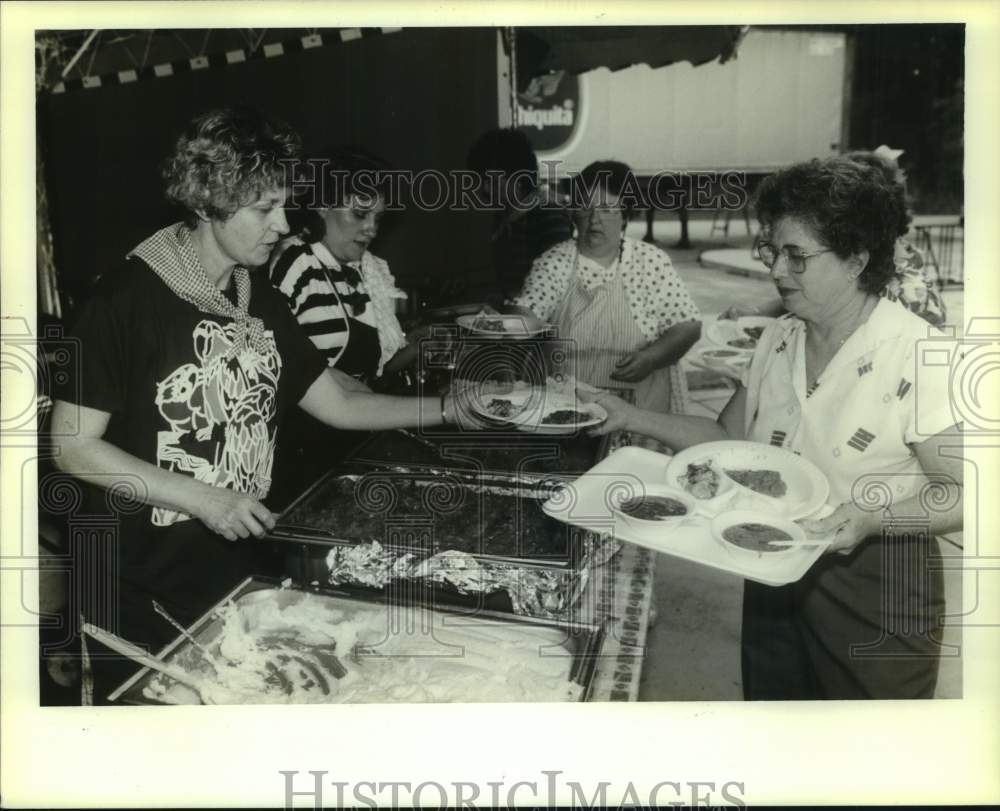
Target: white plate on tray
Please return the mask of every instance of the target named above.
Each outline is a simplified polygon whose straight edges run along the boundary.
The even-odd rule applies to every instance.
[[[665,472],[665,484],[684,488],[678,480],[687,470],[689,464],[711,460],[719,470],[731,469],[769,470],[778,472],[788,489],[783,497],[761,496],[740,485],[720,487],[719,495],[711,499],[700,499],[700,512],[709,517],[729,509],[761,509],[790,520],[794,520],[813,515],[825,505],[829,495],[829,483],[824,474],[812,463],[791,451],[774,446],[746,441],[717,441],[693,446],[673,456]]]
[[[738,563],[712,535],[709,519],[703,516],[693,516],[669,527],[647,531],[639,531],[627,524],[623,517],[617,517],[612,508],[617,499],[611,495],[623,488],[642,494],[645,483],[659,485],[663,483],[672,458],[656,452],[634,447],[626,447],[615,451],[586,473],[553,495],[542,507],[546,514],[560,521],[600,533],[610,534],[619,539],[771,586],[779,586],[799,580],[823,553],[823,547],[813,546],[792,550],[777,563],[770,561],[758,566]],[[817,516],[828,514],[831,510],[824,504],[817,512]]]
[[[481,313],[459,316],[456,320],[457,324],[479,338],[505,339],[525,339],[541,335],[550,329],[550,325],[533,316],[527,315],[511,315],[491,314]]]
[[[524,432],[555,435],[573,433],[578,430],[598,425],[608,417],[604,408],[595,403],[584,403],[565,393],[548,391],[540,386],[513,390],[504,394],[486,394],[471,403],[471,407],[475,412],[491,421],[504,423]],[[586,417],[568,422],[550,423],[545,421],[558,411],[574,411]],[[502,417],[492,408],[497,400],[509,402],[512,410],[510,416]]]
[[[738,348],[752,353],[758,340],[744,330],[749,329],[758,329],[765,328],[777,319],[761,316],[745,316],[737,319],[718,319],[707,324],[705,335],[709,341],[719,347]],[[736,341],[749,341],[753,341],[753,345],[739,346],[734,346],[729,342]]]

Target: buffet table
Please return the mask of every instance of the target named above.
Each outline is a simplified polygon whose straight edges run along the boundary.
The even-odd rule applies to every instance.
[[[159,654],[159,659],[180,663],[181,671],[157,675],[146,668],[120,687],[111,699],[128,703],[236,703],[260,699],[285,703],[380,700],[637,701],[653,594],[654,554],[602,530],[570,526],[547,513],[550,499],[612,452],[634,442],[627,434],[592,437],[576,424],[517,426],[503,420],[481,430],[461,430],[454,426],[419,431],[399,429],[373,433],[309,485],[281,514],[269,534],[282,575],[256,577],[242,584]],[[460,660],[445,674],[433,656],[410,649],[409,631],[382,629],[389,647],[385,654],[337,636],[335,645],[316,641],[370,625],[377,613],[388,623],[393,612],[457,617],[457,628],[483,623],[479,639]],[[514,346],[488,341],[463,347],[477,367],[515,363],[512,380],[539,354],[529,341]],[[428,357],[441,363],[440,374],[420,376],[416,393],[427,396],[456,383],[455,364],[443,346]],[[365,692],[389,660],[413,662],[411,677],[399,670],[393,693]],[[562,676],[565,692],[550,680],[554,656],[543,652],[561,635],[572,658],[572,669]],[[560,388],[576,384],[548,380],[544,403]],[[500,647],[480,647],[488,639],[499,640]],[[229,669],[216,658],[243,663]],[[534,654],[539,639],[551,640]]]
[[[286,511],[272,535],[290,564],[300,563],[296,578],[253,577],[240,584],[153,659],[98,628],[86,628],[97,641],[146,665],[109,696],[112,703],[139,704],[485,701],[637,701],[652,597],[654,554],[643,548],[590,532],[566,534],[575,548],[551,568],[576,586],[554,602],[517,596],[520,579],[491,581],[490,566],[525,577],[529,593],[552,576],[533,551],[520,569],[514,560],[458,551],[462,537],[446,532],[455,522],[429,493],[446,479],[460,480],[468,471],[433,472],[421,499],[445,531],[431,538],[434,553],[422,558],[399,548],[374,547],[390,564],[354,570],[335,565],[338,549],[352,555],[366,543],[346,540],[366,509],[358,489],[356,510],[343,511],[331,486],[343,480],[336,468],[325,475]],[[371,456],[391,456],[393,465],[369,470],[370,480],[383,486],[405,471],[397,456],[408,437],[376,434],[353,457],[357,471],[375,464]],[[438,558],[452,562],[459,557],[458,580],[435,579],[426,564]],[[290,522],[311,512],[325,524],[326,538],[299,537],[308,527]],[[601,454],[630,443],[627,436],[615,435],[599,443]],[[525,494],[519,511],[540,508],[539,494]],[[384,500],[378,513],[388,533],[394,522]],[[484,527],[492,521],[482,511],[490,485],[482,485],[479,509]],[[501,471],[479,472],[478,478],[495,483]],[[553,460],[538,454],[531,458],[545,466]],[[410,482],[421,473],[412,470],[401,478]],[[410,501],[404,510],[411,519],[415,504]],[[434,632],[419,631],[429,619]],[[490,459],[489,445],[483,445],[483,458]],[[525,525],[516,520],[519,539]],[[551,535],[558,547],[562,532]],[[489,593],[474,586],[487,583]],[[352,473],[349,482],[364,481]]]
[[[653,593],[654,553],[630,543],[592,537],[582,575],[585,584],[569,601],[561,602],[558,609],[546,610],[541,601],[513,600],[511,606],[498,602],[495,593],[479,604],[488,610],[512,611],[520,615],[599,626],[604,630],[604,644],[593,674],[588,701],[637,701]],[[461,465],[477,456],[496,467],[499,448],[496,439],[472,434],[442,442],[430,431],[418,436],[405,430],[372,435],[343,465],[344,471],[355,471],[389,483],[403,477],[409,483],[426,475],[431,486],[436,481],[464,480],[469,474]],[[287,509],[273,535],[281,541],[300,541],[298,577],[303,584],[320,585],[322,577],[330,572],[332,546],[319,537],[311,538],[303,525],[310,505],[322,500],[331,489],[322,479]],[[598,454],[585,462],[580,452],[584,442],[594,446],[595,440],[585,437],[560,440],[565,453],[559,463],[571,465],[574,472],[563,476],[567,481],[622,445],[649,444],[625,435],[611,435],[598,443]],[[550,484],[561,476],[550,468],[556,463],[537,455],[534,470],[522,464],[519,477]],[[484,485],[503,484],[502,471],[480,471],[476,474]],[[433,601],[462,603],[462,595],[434,591]],[[347,577],[338,581],[355,587],[362,578]],[[507,444],[529,441],[529,437],[508,437]],[[571,554],[570,571],[581,560]],[[484,595],[472,595],[466,604],[470,605]],[[537,562],[527,561],[525,573]],[[479,555],[480,560],[490,561],[491,555]],[[337,547],[336,556],[346,547]],[[378,586],[374,580],[364,585]],[[323,478],[331,482],[332,473]],[[567,446],[576,449],[566,454]]]

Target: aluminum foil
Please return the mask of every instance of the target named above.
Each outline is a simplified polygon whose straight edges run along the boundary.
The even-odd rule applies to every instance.
[[[332,547],[327,555],[326,563],[329,570],[328,583],[332,585],[355,584],[381,589],[396,579],[422,579],[430,583],[449,585],[462,594],[489,594],[503,590],[509,595],[515,613],[521,615],[554,618],[564,613],[573,605],[589,579],[588,568],[566,571],[477,560],[474,556],[458,551],[446,551],[420,560],[412,553],[401,553],[390,551],[374,540],[368,543],[347,547]]]

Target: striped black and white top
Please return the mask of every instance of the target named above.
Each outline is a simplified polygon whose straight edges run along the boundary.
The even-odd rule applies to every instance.
[[[381,375],[384,364],[406,344],[406,339],[395,313],[394,299],[405,297],[405,293],[397,289],[387,263],[369,252],[363,255],[361,262],[341,265],[321,242],[307,243],[298,237],[291,237],[280,244],[271,261],[270,282],[285,298],[293,314],[307,335],[326,357],[329,366],[335,366],[350,340],[350,318],[378,329],[381,357],[376,375]]]

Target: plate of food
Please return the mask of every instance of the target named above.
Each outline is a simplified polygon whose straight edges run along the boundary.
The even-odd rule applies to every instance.
[[[708,340],[717,346],[732,349],[740,350],[752,353],[756,346],[765,328],[776,320],[770,317],[758,316],[745,316],[734,320],[730,319],[721,319],[708,323],[705,334]]]
[[[521,431],[544,434],[566,434],[597,425],[607,419],[607,413],[598,403],[583,403],[570,394],[550,391],[543,387],[514,388],[510,393],[498,394],[484,394],[472,403],[472,408],[476,413],[490,421],[508,424]]]
[[[524,339],[538,336],[545,333],[550,329],[550,325],[531,315],[505,315],[493,313],[489,313],[484,310],[478,313],[459,316],[456,320],[457,324],[477,337],[497,339]]]
[[[792,520],[812,515],[824,506],[829,495],[829,483],[823,473],[809,461],[790,451],[770,445],[746,441],[717,441],[693,446],[675,455],[667,466],[665,484],[678,488],[698,499],[700,513],[711,518],[724,510],[749,509]]]

